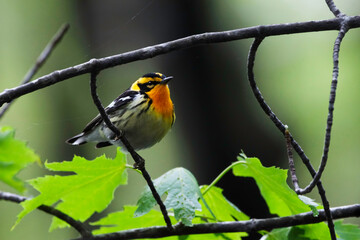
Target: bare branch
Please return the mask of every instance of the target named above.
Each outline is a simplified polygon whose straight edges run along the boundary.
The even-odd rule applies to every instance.
[[[163,54],[178,50],[203,44],[219,43],[262,36],[270,36],[318,31],[339,30],[341,26],[342,18],[329,19],[331,20],[313,21],[271,25],[264,25],[240,29],[228,31],[206,33],[194,35],[168,42],[108,57],[97,59],[96,64],[97,70],[101,70],[112,67],[140,60],[151,58]],[[91,59],[90,61],[64,69],[55,71],[51,73],[21,86],[4,90],[0,95],[0,106],[7,102],[26,94],[57,83],[73,77],[92,72],[96,69]],[[360,16],[353,16],[348,18],[349,29],[360,27]]]
[[[250,232],[262,230],[268,230],[293,226],[317,223],[324,221],[326,218],[323,210],[319,210],[319,217],[314,217],[312,212],[303,213],[286,217],[280,217],[264,219],[253,219],[246,221],[220,222],[216,223],[196,224],[190,227],[178,224],[174,226],[174,231],[169,231],[165,226],[160,226],[145,228],[128,230],[124,231],[106,234],[95,235],[90,239],[97,240],[108,240],[154,238],[172,236],[196,234],[215,233],[238,232]],[[355,205],[351,205],[333,208],[331,210],[334,219],[353,217],[360,217],[360,204]],[[84,239],[83,237],[76,240]]]
[[[327,122],[324,145],[323,153],[319,169],[315,176],[314,175],[312,181],[305,189],[301,190],[298,194],[304,194],[310,192],[314,187],[318,181],[319,181],[324,170],[327,162],[330,143],[332,126],[333,124],[333,117],[334,105],[335,101],[338,78],[339,66],[339,57],[340,45],[345,35],[348,30],[346,19],[343,24],[335,41],[333,52],[333,72],[329,102]],[[332,239],[336,239],[336,236],[333,223],[332,221],[328,221],[329,228],[331,232]],[[329,219],[331,216],[329,213]]]
[[[295,166],[293,156],[291,142],[290,133],[286,125],[285,136],[286,144],[289,163],[289,168],[291,177],[294,187],[295,191],[297,191],[301,188],[299,188],[298,179],[297,179]]]
[[[285,134],[286,128],[284,124],[277,117],[272,111],[268,104],[265,101],[261,93],[256,84],[253,70],[255,59],[256,52],[264,37],[256,38],[250,48],[248,56],[248,79],[253,92],[257,100],[264,112],[268,115],[275,125],[281,132],[281,133]],[[322,200],[323,205],[326,215],[330,232],[332,237],[335,236],[335,232],[332,218],[330,210],[330,206],[325,194],[325,189],[324,189],[320,180],[318,180],[317,185],[319,194]],[[288,137],[290,137],[292,145],[313,177],[317,174],[310,162],[308,158],[303,151],[300,146],[292,137],[290,133],[288,133]]]
[[[37,72],[42,66],[48,58],[57,45],[61,40],[68,30],[70,26],[69,24],[65,24],[60,27],[60,28],[56,34],[55,34],[51,40],[43,50],[37,59],[34,66],[28,71],[23,80],[21,83],[21,85],[28,83]],[[3,117],[3,116],[10,106],[13,101],[14,100],[11,100],[2,108],[0,114],[0,118]]]
[[[339,62],[339,54],[340,46],[341,42],[345,35],[348,29],[345,21],[344,24],[341,28],[335,42],[333,52],[333,70],[331,88],[329,100],[328,113],[326,130],[324,144],[323,153],[321,163],[318,171],[314,177],[312,181],[305,189],[301,190],[299,194],[304,194],[309,193],[313,189],[317,182],[321,177],[326,165],[327,161],[330,142],[332,125],[333,123],[333,117],[334,105],[335,101],[338,78],[339,66],[338,68]]]
[[[326,4],[328,5],[329,9],[334,15],[334,16],[339,17],[343,17],[346,15],[342,13],[340,13],[342,12],[338,9],[333,1],[334,0],[325,0]]]
[[[95,70],[95,71],[91,73],[91,78],[90,82],[91,90],[91,94],[94,102],[97,107],[100,114],[107,127],[113,131],[116,137],[114,138],[120,139],[128,151],[131,155],[135,162],[134,167],[140,170],[148,185],[154,197],[160,208],[164,218],[164,220],[168,228],[171,230],[173,229],[170,218],[169,219],[168,213],[165,206],[152,181],[150,176],[147,171],[145,167],[145,161],[134,149],[128,141],[124,133],[117,128],[113,125],[105,111],[97,94],[96,89],[96,77],[99,72]],[[93,64],[96,65],[96,62]]]
[[[91,231],[87,225],[74,219],[68,215],[50,206],[42,205],[37,208],[40,210],[56,217],[64,221],[70,225],[79,232],[81,236],[85,239],[89,239],[92,235]],[[0,190],[0,200],[4,200],[16,203],[20,203],[26,200],[29,200],[26,197],[7,192],[1,192]]]
[[[253,92],[258,102],[266,115],[268,115],[278,129],[284,134],[285,134],[286,127],[271,109],[264,99],[260,91],[257,86],[253,70],[254,66],[256,52],[264,37],[260,37],[256,38],[251,46],[248,56],[248,61],[247,65],[248,73],[248,79]],[[311,175],[315,175],[316,173],[315,169],[312,166],[308,158],[298,143],[295,141],[290,133],[288,133],[291,140],[291,144],[302,160],[307,167],[311,174]]]

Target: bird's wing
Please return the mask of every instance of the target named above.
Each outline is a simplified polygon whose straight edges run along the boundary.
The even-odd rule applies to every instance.
[[[108,114],[110,118],[116,111],[123,108],[130,102],[131,102],[134,97],[138,94],[140,94],[136,91],[127,90],[119,96],[105,108],[106,113]],[[99,113],[97,116],[86,125],[82,133],[86,133],[92,130],[97,126],[103,121],[101,116]]]

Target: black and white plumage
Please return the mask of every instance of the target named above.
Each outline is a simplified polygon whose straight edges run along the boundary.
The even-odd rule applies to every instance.
[[[171,78],[159,73],[151,73],[145,75],[134,82],[130,88],[123,93],[105,108],[110,120],[117,128],[123,132],[134,149],[138,150],[150,147],[161,140],[166,134],[173,124],[175,117],[174,109],[170,97],[170,93],[167,84]],[[115,135],[106,125],[99,114],[93,120],[89,122],[81,133],[65,141],[72,145],[80,145],[89,142],[96,142],[96,147],[99,148],[114,145],[121,146],[125,152],[125,148],[120,140],[114,140]]]

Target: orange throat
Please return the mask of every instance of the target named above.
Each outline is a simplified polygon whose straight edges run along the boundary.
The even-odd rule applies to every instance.
[[[170,93],[169,89],[167,85],[159,85],[149,93],[148,94],[149,96],[152,100],[152,104],[153,108],[156,112],[157,113],[163,117],[163,118],[171,120],[173,119],[173,115],[174,109],[172,101],[170,97]]]

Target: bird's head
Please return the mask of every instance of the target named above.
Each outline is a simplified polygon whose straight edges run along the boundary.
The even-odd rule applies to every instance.
[[[155,112],[172,122],[173,122],[175,117],[174,114],[174,109],[172,101],[170,97],[170,91],[168,86],[168,82],[174,77],[167,77],[160,73],[148,73],[143,76],[133,83],[129,90],[139,91],[145,94],[150,98],[151,102],[151,108],[155,110]]]
[[[146,93],[151,96],[154,93],[160,91],[169,91],[167,85],[167,83],[174,77],[167,77],[163,74],[159,73],[148,73],[143,76],[133,83],[131,87],[130,86],[130,90],[139,91]]]

